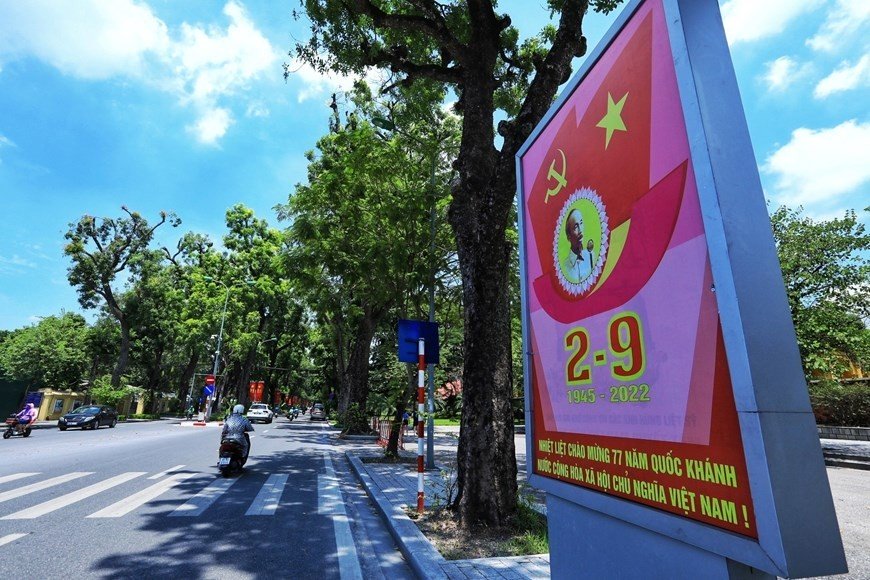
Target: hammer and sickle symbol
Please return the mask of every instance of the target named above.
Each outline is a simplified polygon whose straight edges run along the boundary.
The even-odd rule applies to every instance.
[[[561,172],[556,171],[555,166],[555,157],[551,162],[547,176],[547,180],[555,180],[557,184],[553,187],[548,189],[546,193],[545,203],[548,203],[549,197],[557,195],[567,184],[565,177],[566,170],[567,168],[565,154],[561,149],[558,149],[562,159]]]

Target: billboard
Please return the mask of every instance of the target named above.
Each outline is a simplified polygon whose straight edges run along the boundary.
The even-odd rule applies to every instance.
[[[804,383],[764,388],[779,367],[792,379],[800,369],[767,216],[715,1],[639,0],[632,2],[520,151],[517,158],[526,378],[528,464],[532,483],[552,493],[698,544],[721,545],[731,558],[776,572],[787,570],[786,554],[768,555],[782,549],[783,525],[774,505],[798,500],[765,484],[793,468],[803,450],[796,441],[781,460],[765,456],[765,428],[754,424],[760,409],[801,414],[802,441],[812,422]],[[761,361],[755,339],[768,332],[770,344],[781,360]],[[824,474],[817,442],[806,450],[813,461],[813,486]],[[702,74],[690,57],[695,41],[708,61]],[[743,276],[760,267],[764,271],[742,286]],[[724,186],[713,177],[735,178]],[[741,292],[759,304],[746,305]],[[746,237],[733,237],[742,228]]]
[[[530,304],[529,328],[535,365],[531,386],[536,403],[533,463],[534,473],[614,494],[748,536],[756,536],[753,510],[700,207],[662,6],[650,3],[627,26],[523,157],[526,278]]]

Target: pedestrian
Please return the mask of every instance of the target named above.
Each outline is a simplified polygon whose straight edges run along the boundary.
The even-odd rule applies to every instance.
[[[406,409],[403,413],[402,420],[403,418],[403,424],[405,432],[407,433],[409,426],[410,415]]]

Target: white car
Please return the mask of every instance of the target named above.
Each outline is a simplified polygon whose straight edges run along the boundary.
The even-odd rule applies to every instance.
[[[274,414],[265,403],[253,403],[250,407],[246,416],[251,423],[258,421],[266,423],[271,423],[273,419]]]

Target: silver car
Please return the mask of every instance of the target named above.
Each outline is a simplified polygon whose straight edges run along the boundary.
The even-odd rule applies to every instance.
[[[310,421],[320,420],[325,421],[327,418],[325,410],[323,405],[319,403],[315,403],[310,412]]]

